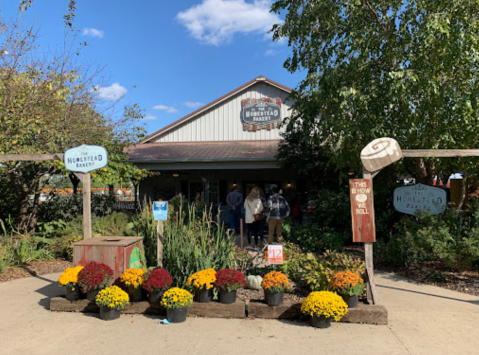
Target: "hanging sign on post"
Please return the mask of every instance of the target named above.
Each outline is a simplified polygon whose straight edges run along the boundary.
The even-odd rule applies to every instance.
[[[87,173],[105,167],[108,163],[108,155],[107,151],[104,147],[100,146],[90,145],[83,145],[76,147],[72,148],[66,151],[64,155],[64,161],[66,169],[70,171],[82,173]]]
[[[363,242],[367,243],[376,241],[374,217],[374,209],[372,185],[372,179],[350,179],[350,188],[351,210],[352,220],[353,242]]]
[[[168,201],[156,201],[154,202],[153,203],[153,210],[154,220],[167,220],[168,205]]]
[[[88,239],[91,238],[91,178],[89,172],[105,167],[108,163],[108,153],[105,147],[92,145],[83,145],[66,150],[64,154],[64,161],[66,169],[75,173],[82,182],[83,186],[83,229],[84,239]]]

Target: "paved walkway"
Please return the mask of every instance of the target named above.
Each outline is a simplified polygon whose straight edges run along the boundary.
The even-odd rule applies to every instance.
[[[479,354],[479,298],[435,287],[415,284],[408,280],[389,273],[378,273],[376,277],[380,299],[389,311],[389,326],[383,326],[335,323],[328,329],[315,329],[303,323],[269,320],[237,320],[190,318],[183,324],[159,325],[157,317],[137,315],[123,316],[118,320],[111,322],[100,321],[94,314],[58,313],[48,311],[49,298],[64,292],[55,281],[59,274],[23,279],[0,284],[0,354],[70,354],[206,354],[210,355],[219,354],[337,354],[344,355],[377,354],[406,355]]]

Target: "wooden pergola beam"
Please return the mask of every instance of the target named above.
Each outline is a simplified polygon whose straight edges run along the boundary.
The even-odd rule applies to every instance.
[[[402,150],[403,157],[413,158],[434,157],[479,157],[479,149],[415,149],[413,150]]]
[[[59,160],[63,161],[63,153],[57,153],[53,154],[0,154],[0,161],[36,161],[55,160]]]

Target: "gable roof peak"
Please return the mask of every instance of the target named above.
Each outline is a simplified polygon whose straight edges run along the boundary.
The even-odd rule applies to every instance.
[[[267,78],[264,75],[260,75],[255,78],[232,91],[209,103],[202,107],[178,120],[167,126],[151,134],[138,142],[138,144],[144,144],[174,128],[175,127],[195,117],[205,111],[217,105],[244,90],[245,90],[259,82],[264,82],[288,93],[291,93],[292,89]]]

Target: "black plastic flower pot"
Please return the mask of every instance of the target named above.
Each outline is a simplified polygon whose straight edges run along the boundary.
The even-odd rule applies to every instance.
[[[103,288],[97,288],[99,289],[95,289],[87,291],[86,296],[87,300],[92,301],[94,302],[96,297],[98,294]]]
[[[143,300],[143,291],[141,287],[137,288],[132,287],[128,287],[127,290],[127,292],[129,296],[130,302],[139,302]]]
[[[149,291],[148,294],[148,299],[150,304],[158,303],[160,302],[165,291],[163,290],[156,290],[154,291]]]
[[[349,309],[357,307],[358,303],[358,295],[351,296],[347,295],[341,295],[341,296],[346,304],[347,304],[348,308]]]
[[[121,311],[119,310],[110,308],[106,306],[100,306],[100,319],[107,321],[115,320],[119,318],[120,318]]]
[[[312,327],[319,328],[326,328],[330,327],[331,323],[331,318],[327,318],[323,315],[319,315],[321,316],[312,316],[311,323],[310,323]]]
[[[220,289],[219,294],[219,302],[225,304],[231,304],[236,302],[236,297],[237,293],[236,290],[230,291],[229,291],[226,289]]]
[[[186,321],[187,311],[187,307],[183,307],[181,308],[171,309],[167,308],[166,311],[167,319],[169,323],[180,323]]]
[[[268,290],[264,290],[265,300],[266,304],[270,306],[278,306],[282,304],[283,304],[284,295],[284,291],[278,292],[272,292]]]
[[[73,286],[75,287],[65,287],[65,296],[68,301],[72,301],[79,300],[80,298],[80,288],[77,286]]]
[[[203,288],[199,290],[195,290],[194,301],[196,302],[203,303],[207,303],[212,301],[212,294],[211,290],[205,289],[207,288]]]

